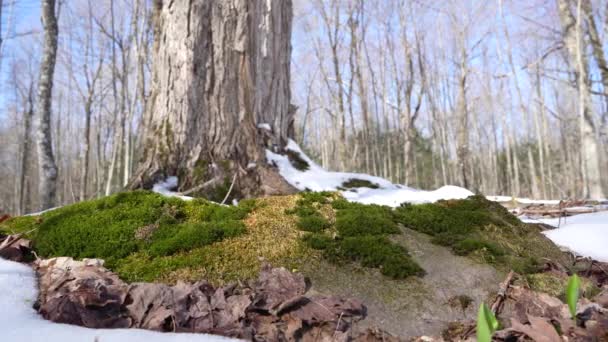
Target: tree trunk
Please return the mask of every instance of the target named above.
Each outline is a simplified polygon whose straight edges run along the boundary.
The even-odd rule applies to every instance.
[[[56,61],[58,30],[57,19],[55,15],[55,0],[42,0],[42,19],[44,30],[43,53],[40,69],[40,76],[38,84],[38,91],[36,111],[36,121],[39,176],[40,177],[39,188],[40,206],[43,210],[51,207],[55,204],[57,175],[57,168],[53,153],[51,134],[51,104],[52,96],[53,78]]]
[[[143,154],[138,168],[129,184],[128,188],[149,187],[162,178],[174,175],[179,177],[181,191],[209,182],[215,185],[224,185],[232,179],[236,180],[235,189],[243,196],[278,193],[292,190],[265,161],[264,148],[280,149],[292,134],[294,108],[290,103],[290,72],[292,5],[291,0],[196,0],[179,2],[156,0],[154,4],[155,36],[153,58],[154,62],[151,95],[144,118],[144,130],[141,149]],[[268,132],[261,124],[269,124],[273,132]]]
[[[589,73],[588,67],[584,56],[583,35],[581,27],[581,0],[578,0],[577,13],[577,19],[574,18],[570,9],[570,1],[566,0],[558,0],[558,5],[560,20],[562,25],[564,42],[570,58],[574,61],[577,68],[579,96],[579,111],[581,138],[581,166],[584,182],[583,197],[590,197],[595,199],[604,198],[601,182],[601,175],[599,163],[599,149],[598,142],[596,138],[594,121],[593,116],[593,107],[591,101],[591,90],[588,79]]]
[[[459,123],[457,134],[457,148],[458,170],[460,174],[461,185],[467,189],[469,186],[468,171],[469,155],[468,124],[468,112],[466,98],[466,85],[468,73],[467,68],[467,57],[465,47],[462,47],[460,65],[460,72],[458,84],[458,89],[457,110]]]
[[[33,115],[33,102],[32,85],[29,86],[27,98],[27,104],[28,108],[24,114],[24,129],[22,143],[22,148],[21,165],[19,179],[19,199],[18,214],[22,215],[26,212],[28,203],[26,199],[27,195],[26,188],[27,168],[29,163],[30,149],[31,122]]]

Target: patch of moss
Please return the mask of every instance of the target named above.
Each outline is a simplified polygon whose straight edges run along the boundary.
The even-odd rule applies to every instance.
[[[34,216],[22,216],[20,217],[13,217],[4,222],[0,223],[0,230],[8,234],[27,233],[28,237],[32,238],[31,237],[36,231],[29,232],[37,227],[41,220]]]
[[[525,280],[532,290],[546,293],[552,296],[556,297],[565,302],[566,302],[566,291],[569,278],[567,277],[552,273],[540,273],[536,274],[530,274],[525,277]],[[594,284],[594,282],[584,277],[580,277],[581,281],[581,295],[591,300],[601,289]]]
[[[239,206],[222,206],[203,200],[185,201],[142,190],[142,191],[125,192],[95,200],[82,202],[53,210],[35,218],[18,218],[0,226],[0,230],[11,231],[14,227],[24,232],[36,228],[31,235],[36,252],[43,257],[68,256],[76,258],[102,258],[110,268],[116,266],[133,253],[144,252],[154,256],[167,255],[213,243],[242,234],[246,231],[241,221],[252,209],[252,203],[246,202]],[[148,238],[136,238],[144,227],[155,227]]]
[[[298,221],[298,228],[301,230],[311,232],[320,232],[329,227],[330,225],[327,219],[322,216],[318,214],[311,214],[313,215],[308,215],[300,217]]]
[[[384,236],[363,235],[363,236],[348,237],[341,241],[336,251],[339,255],[360,262],[366,267],[380,267],[381,273],[395,279],[402,279],[414,275],[423,276],[424,272],[421,267],[412,260],[405,248],[390,241]]]
[[[307,246],[314,249],[323,251],[323,256],[328,260],[339,263],[347,260],[360,263],[363,267],[378,268],[382,274],[395,279],[403,279],[411,276],[424,274],[422,268],[412,260],[405,248],[389,240],[386,236],[400,232],[393,218],[392,210],[387,207],[346,202],[340,198],[332,198],[331,193],[302,193],[296,207],[288,212],[299,215],[298,229],[314,233],[305,235],[302,239]],[[331,228],[328,220],[324,218],[320,211],[329,208],[330,198],[332,208],[339,208],[335,214],[335,226]]]
[[[304,237],[304,241],[309,247],[323,251],[324,257],[333,262],[340,262],[347,260],[358,262],[364,267],[379,268],[382,274],[394,279],[404,279],[410,276],[422,276],[425,272],[419,265],[412,260],[405,248],[390,241],[386,236],[378,235],[365,235],[334,239],[324,234],[310,234]]]
[[[454,252],[458,255],[467,255],[475,251],[481,250],[486,251],[492,255],[496,257],[504,255],[505,253],[500,247],[493,243],[469,238],[465,239],[457,242],[453,247]]]
[[[227,238],[235,237],[245,232],[245,226],[241,221],[233,220],[227,220],[225,221],[194,223],[186,223],[178,225],[168,226],[163,226],[155,232],[152,238],[152,243],[148,249],[151,256],[164,256],[186,251],[199,247],[212,244]]]
[[[325,204],[329,203],[329,199],[333,197],[333,193],[328,191],[314,192],[310,192],[308,191],[300,193],[300,198],[296,203],[298,207],[307,206],[311,206],[315,204],[315,203],[320,204]]]
[[[295,168],[300,171],[306,171],[310,169],[310,165],[307,161],[303,159],[299,152],[294,151],[289,149],[287,149],[285,153],[288,159],[294,168]]]
[[[523,223],[499,204],[488,200],[479,194],[466,199],[441,201],[421,205],[403,204],[395,209],[394,216],[396,221],[409,228],[431,235],[433,243],[450,247],[455,254],[468,256],[479,261],[492,264],[500,268],[511,269],[523,274],[534,273],[539,271],[542,264],[541,259],[547,257],[562,262],[566,256],[556,246],[540,233],[540,228]]]
[[[298,216],[298,228],[303,231],[314,232],[320,232],[329,227],[330,225],[329,221],[322,215],[319,209],[322,205],[329,203],[329,199],[333,194],[329,192],[303,192],[297,201],[295,207],[287,210],[284,212],[288,215],[294,214]]]
[[[353,203],[346,208],[338,210],[336,216],[336,228],[343,237],[350,236],[377,235],[395,234],[400,232],[397,225],[393,219],[393,215],[391,209],[387,207],[376,205],[368,205]]]
[[[301,241],[302,232],[297,229],[297,216],[285,215],[286,210],[295,206],[298,196],[281,196],[257,199],[253,210],[241,222],[245,224],[246,233],[214,243],[169,255],[154,257],[147,251],[138,252],[124,259],[113,269],[124,279],[130,281],[157,281],[173,283],[179,280],[188,281],[207,280],[215,285],[220,285],[239,280],[244,281],[256,278],[262,264],[267,262],[277,267],[281,266],[293,270],[298,269],[304,264],[309,264],[313,258],[320,258],[320,253],[305,246]],[[239,203],[239,207],[247,201]]]
[[[341,187],[346,189],[350,189],[364,187],[375,189],[379,188],[379,185],[372,182],[368,180],[353,178],[352,178],[342,183]]]

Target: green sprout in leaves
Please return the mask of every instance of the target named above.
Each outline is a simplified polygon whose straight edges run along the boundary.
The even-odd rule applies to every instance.
[[[498,321],[492,312],[485,303],[482,302],[480,305],[477,322],[477,342],[490,342],[493,334],[499,327]]]
[[[579,296],[580,282],[580,278],[575,274],[569,278],[566,293],[566,297],[570,312],[573,319],[576,317],[576,309],[577,303]]]

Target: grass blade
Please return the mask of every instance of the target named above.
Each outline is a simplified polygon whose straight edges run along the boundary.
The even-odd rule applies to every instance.
[[[497,319],[485,303],[481,302],[479,309],[477,323],[477,342],[491,342],[492,334],[498,329],[499,325]]]
[[[577,302],[579,297],[580,283],[580,278],[575,274],[571,276],[568,282],[566,293],[566,297],[569,308],[572,318],[576,318],[576,312]]]

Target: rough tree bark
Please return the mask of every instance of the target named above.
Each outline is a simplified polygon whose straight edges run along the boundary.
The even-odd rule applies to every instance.
[[[206,0],[172,1],[154,0],[155,36],[153,58],[154,63],[151,93],[144,118],[144,131],[141,142],[142,159],[127,188],[148,187],[164,177],[174,175],[179,177],[181,191],[197,187],[205,194],[201,184],[220,185],[235,179],[235,189],[242,197],[285,192],[294,190],[265,161],[265,148],[280,149],[293,133],[294,108],[290,103],[290,39],[292,24],[292,0]],[[262,124],[268,124],[271,129],[269,133]]]
[[[557,0],[559,15],[562,26],[564,43],[570,58],[576,66],[577,80],[579,92],[579,104],[581,140],[581,166],[583,175],[584,185],[583,196],[596,199],[604,198],[601,182],[601,174],[599,162],[599,149],[598,142],[596,138],[593,114],[593,106],[591,102],[591,88],[589,82],[589,69],[584,57],[583,36],[581,25],[581,0],[578,1],[577,12],[577,19],[571,12],[569,0]]]
[[[42,21],[44,29],[43,52],[40,68],[40,75],[38,83],[38,90],[36,110],[36,130],[38,157],[39,175],[40,179],[39,188],[40,205],[41,209],[48,209],[54,205],[56,195],[57,181],[57,168],[53,154],[50,122],[51,124],[51,109],[53,78],[56,61],[58,30],[57,19],[55,13],[55,0],[42,0],[41,4],[42,10]]]

